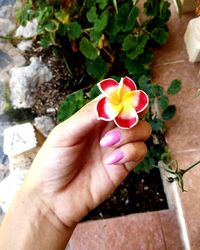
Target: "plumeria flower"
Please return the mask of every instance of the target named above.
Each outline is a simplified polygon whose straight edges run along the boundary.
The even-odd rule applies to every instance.
[[[97,84],[98,87],[102,93],[96,107],[97,115],[98,119],[106,121],[114,121],[117,126],[123,129],[127,129],[131,128],[136,125],[139,119],[138,114],[144,110],[148,106],[149,100],[148,96],[145,92],[141,90],[137,90],[136,85],[133,80],[128,77],[121,78],[119,83],[113,79],[110,78],[103,80]]]

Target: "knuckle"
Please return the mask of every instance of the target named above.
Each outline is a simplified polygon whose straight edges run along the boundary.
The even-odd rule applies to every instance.
[[[148,149],[147,151],[147,147],[145,143],[144,142],[140,142],[139,144],[138,142],[137,149],[135,155],[134,160],[138,162],[142,161],[147,153]]]
[[[143,132],[143,136],[144,140],[147,140],[150,136],[152,132],[152,128],[150,124],[146,121],[142,121]]]

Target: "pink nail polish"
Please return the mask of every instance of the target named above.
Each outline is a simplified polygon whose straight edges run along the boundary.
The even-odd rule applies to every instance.
[[[100,144],[102,147],[106,147],[111,146],[115,144],[120,141],[121,134],[119,133],[121,132],[115,131],[111,132],[109,134],[109,132],[101,139]]]
[[[105,160],[105,164],[109,165],[117,163],[124,158],[124,155],[122,151],[118,149],[119,150],[116,150]]]

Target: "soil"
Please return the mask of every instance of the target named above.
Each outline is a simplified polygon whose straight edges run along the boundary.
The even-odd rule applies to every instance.
[[[169,208],[168,207],[165,194],[164,192],[159,170],[155,168],[148,173],[142,172],[136,173],[132,171],[125,180],[110,197],[95,209],[88,214],[83,220],[92,220],[106,218],[121,216],[140,212],[155,211],[165,209]]]
[[[160,210],[168,208],[159,170],[155,168],[148,173],[142,172],[137,173],[132,171],[125,180],[113,194],[99,206],[88,214],[83,220],[99,219],[120,216],[134,213]],[[35,99],[36,101],[32,109],[33,113],[38,116],[45,115],[49,115],[56,120],[56,112],[61,102],[65,99],[67,94],[71,92],[87,86],[82,85],[85,81],[88,84],[89,79],[85,78],[84,70],[81,65],[76,65],[73,71],[73,76],[70,74],[62,57],[54,54],[51,50],[41,51],[36,44],[32,50],[25,54],[28,63],[30,56],[40,56],[43,62],[49,67],[53,74],[53,78],[50,82],[46,82],[40,86],[36,86],[35,94]],[[55,112],[48,114],[48,108],[55,109]]]

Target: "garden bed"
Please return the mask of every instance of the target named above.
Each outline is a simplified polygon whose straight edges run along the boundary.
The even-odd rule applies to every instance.
[[[83,220],[90,220],[114,217],[127,215],[133,213],[137,213],[142,212],[163,210],[168,208],[165,194],[163,188],[162,181],[160,175],[160,171],[155,168],[148,173],[142,172],[136,173],[132,171],[120,186],[116,190],[111,196],[95,209],[88,214]]]

